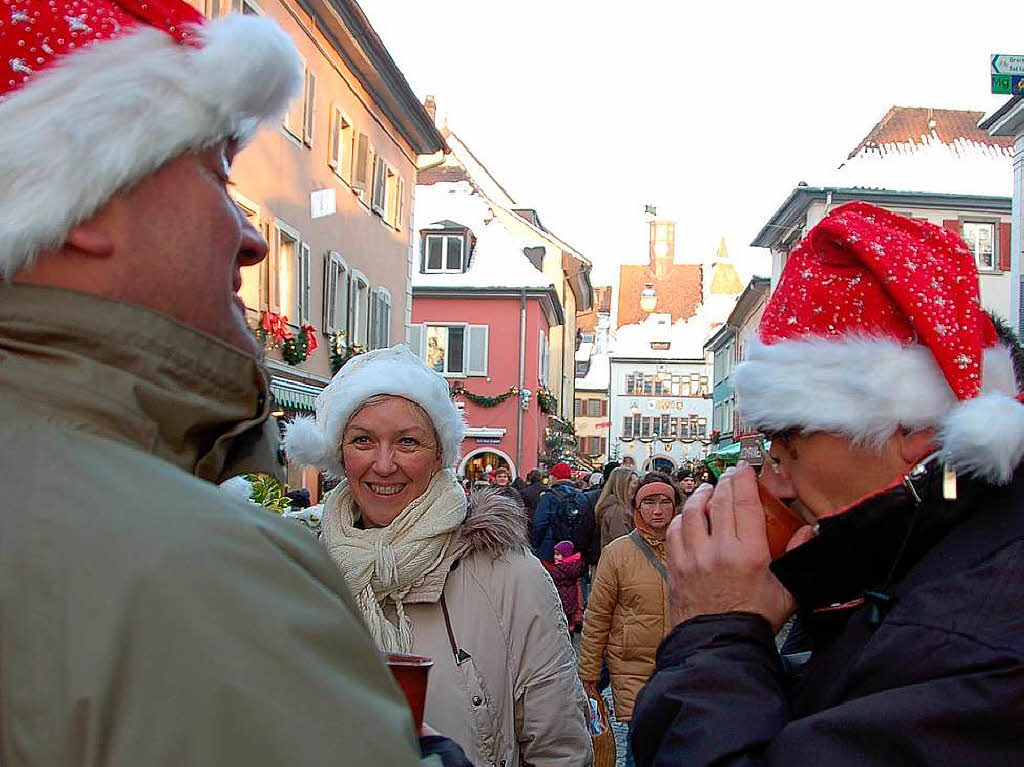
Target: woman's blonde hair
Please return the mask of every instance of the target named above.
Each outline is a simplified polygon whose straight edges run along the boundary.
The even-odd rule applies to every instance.
[[[611,472],[598,500],[595,513],[599,524],[604,513],[609,508],[620,504],[625,508],[631,508],[630,488],[631,480],[637,474],[629,467],[618,467]]]

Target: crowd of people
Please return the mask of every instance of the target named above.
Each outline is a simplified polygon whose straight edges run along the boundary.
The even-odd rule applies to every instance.
[[[610,464],[579,488],[563,462],[518,482],[498,471],[493,485],[467,494],[455,475],[465,426],[443,379],[403,345],[359,355],[344,365],[319,398],[315,418],[295,420],[284,435],[287,456],[341,480],[323,501],[322,537],[233,497],[217,484],[249,473],[280,474],[283,460],[265,365],[237,296],[240,268],[266,259],[268,246],[227,193],[232,161],[261,122],[278,120],[301,84],[301,59],[288,37],[266,17],[231,15],[209,21],[181,0],[25,0],[6,4],[0,39],[11,76],[0,79],[0,226],[6,235],[0,248],[0,462],[16,487],[0,504],[0,761],[3,765],[433,765],[495,767],[593,764],[593,706],[607,670],[616,717],[629,724],[629,761],[638,765],[947,764],[1017,765],[1024,759],[1019,731],[1024,699],[1024,404],[1024,354],[1015,336],[980,309],[976,261],[962,239],[948,230],[858,201],[833,208],[793,250],[734,378],[742,418],[771,441],[761,474],[742,462],[719,478],[663,475]],[[381,657],[384,652],[429,656],[433,664],[421,728]],[[799,518],[778,553],[769,547],[778,508]]]

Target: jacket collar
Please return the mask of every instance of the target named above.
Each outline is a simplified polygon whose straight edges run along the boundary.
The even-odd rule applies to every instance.
[[[174,464],[204,480],[217,481],[248,472],[279,473],[277,425],[270,421],[269,379],[258,360],[220,340],[146,309],[77,292],[23,285],[1,285],[0,296],[0,386],[34,408],[71,427],[124,443]]]
[[[943,465],[933,457],[915,467],[908,475],[843,512],[820,520],[816,537],[774,561],[770,568],[796,599],[802,610],[840,608],[860,604],[870,593],[887,589],[901,578],[932,546],[966,518],[989,486],[959,476],[956,500],[943,498]]]

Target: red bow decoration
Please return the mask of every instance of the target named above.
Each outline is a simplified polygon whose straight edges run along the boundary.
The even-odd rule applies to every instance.
[[[318,345],[316,336],[317,330],[312,324],[304,324],[301,329],[306,333],[308,345],[308,351],[310,355],[317,349]]]

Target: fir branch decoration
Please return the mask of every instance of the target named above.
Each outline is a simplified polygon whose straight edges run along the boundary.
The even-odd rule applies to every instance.
[[[542,412],[546,415],[555,416],[558,410],[558,400],[550,389],[546,387],[541,387],[537,393],[537,398],[538,404]]]
[[[358,344],[349,346],[346,342],[347,336],[346,331],[339,331],[329,336],[329,362],[333,374],[337,374],[344,365],[355,356],[366,352],[366,348]]]
[[[510,398],[519,395],[519,388],[515,385],[507,391],[497,395],[489,397],[489,396],[475,394],[463,388],[461,384],[456,384],[452,392],[452,396],[461,396],[476,405],[487,408],[491,408],[496,407]]]

